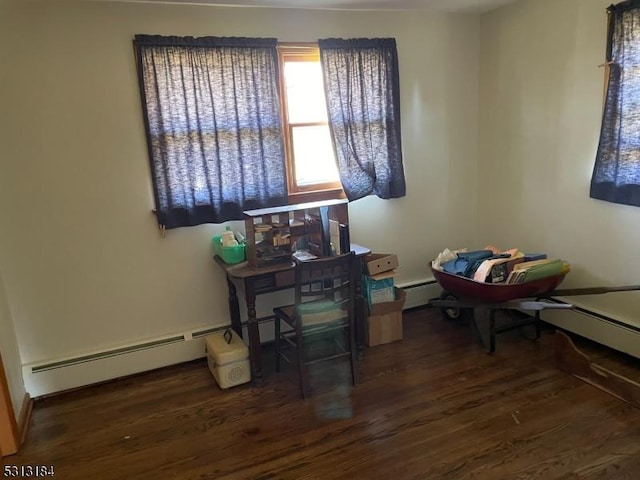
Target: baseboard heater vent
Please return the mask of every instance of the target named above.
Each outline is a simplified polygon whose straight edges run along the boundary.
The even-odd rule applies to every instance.
[[[407,299],[404,308],[405,310],[420,307],[426,305],[431,298],[437,297],[440,293],[441,288],[435,279],[426,279],[422,280],[403,284],[398,284],[397,287],[403,289],[407,294]]]
[[[132,346],[119,348],[88,355],[81,356],[73,358],[35,366],[31,368],[32,373],[37,373],[65,367],[94,361],[148,349],[185,341],[185,335],[180,335],[159,340],[138,344]]]
[[[574,305],[574,310],[544,310],[541,315],[542,320],[556,326],[640,359],[640,327],[608,315],[577,304],[573,298],[565,298],[559,297],[552,300],[561,303],[570,303]],[[405,310],[426,305],[430,299],[438,297],[443,290],[433,278],[425,280],[396,285],[407,292],[407,300],[405,304]]]
[[[32,398],[37,398],[51,394],[127,376],[134,374],[205,357],[206,353],[204,338],[208,335],[225,330],[229,325],[220,325],[214,327],[202,326],[161,338],[149,339],[139,343],[85,353],[72,357],[64,357],[41,362],[23,365],[22,370],[26,389]]]
[[[559,303],[570,303],[574,305],[574,310],[561,310],[549,309],[541,311],[541,319],[555,326],[576,334],[640,359],[640,328],[634,325],[608,315],[577,304],[572,298],[560,298],[552,300]]]
[[[612,324],[622,328],[630,330],[636,333],[640,333],[640,327],[626,323],[620,320],[611,317],[602,313],[596,312],[583,307],[577,306],[575,304],[573,310],[582,314],[590,316],[596,319],[604,321]],[[573,303],[569,301],[565,301],[558,298],[550,298],[549,300],[555,303],[566,304]]]
[[[201,338],[206,336],[230,328],[227,326],[222,326],[196,330],[189,333],[141,343],[134,345],[107,350],[100,352],[52,362],[34,366],[30,369],[32,373],[38,373],[57,369],[79,364],[91,362],[108,358],[127,354],[187,341],[187,340]]]
[[[226,330],[228,328],[232,328],[229,326],[222,326],[224,327],[220,327],[208,328],[203,330],[195,331],[192,334],[192,338],[199,338],[207,336],[212,334],[215,333]]]

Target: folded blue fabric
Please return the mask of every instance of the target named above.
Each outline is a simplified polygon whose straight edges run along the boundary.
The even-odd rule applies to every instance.
[[[480,251],[466,252],[459,252],[456,259],[446,262],[442,266],[443,270],[446,272],[464,276],[469,276],[470,272],[474,272],[482,261],[494,255],[492,251],[488,250],[478,250]]]
[[[468,261],[465,259],[461,259],[458,258],[442,263],[441,267],[445,272],[458,275],[462,275],[466,269],[468,265]]]

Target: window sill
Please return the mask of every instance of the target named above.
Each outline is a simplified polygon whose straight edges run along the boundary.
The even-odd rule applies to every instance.
[[[328,189],[326,190],[320,190],[309,192],[302,192],[292,193],[288,195],[288,201],[289,205],[294,205],[304,203],[319,201],[338,199],[346,199],[346,195],[342,189]]]

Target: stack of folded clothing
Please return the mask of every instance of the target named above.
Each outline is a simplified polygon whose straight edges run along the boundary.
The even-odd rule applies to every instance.
[[[479,282],[496,283],[521,283],[566,273],[570,270],[569,264],[559,259],[548,259],[546,254],[525,254],[516,248],[503,251],[490,245],[481,250],[469,251],[465,249],[451,250],[447,249],[439,254],[437,258],[432,263],[432,268],[472,279]]]

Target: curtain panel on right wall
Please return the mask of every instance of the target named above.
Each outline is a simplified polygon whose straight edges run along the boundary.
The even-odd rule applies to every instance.
[[[600,139],[591,184],[590,197],[621,204],[640,206],[640,0],[631,0],[608,7],[609,20],[607,46],[607,63],[609,72]]]
[[[319,40],[320,58],[323,71],[330,131],[332,135],[343,190],[350,201],[372,194],[385,199],[406,196],[406,190],[402,158],[400,126],[400,104],[398,59],[395,38],[379,39],[329,39]]]

